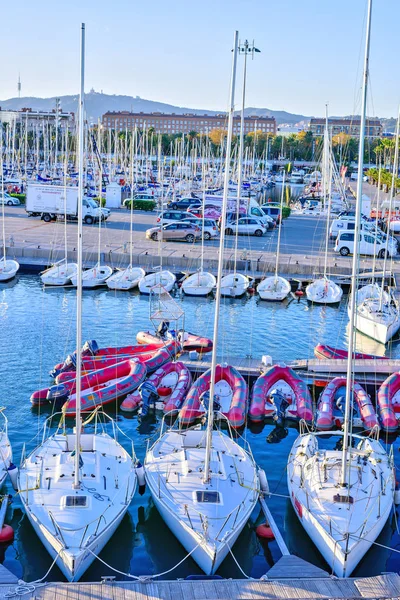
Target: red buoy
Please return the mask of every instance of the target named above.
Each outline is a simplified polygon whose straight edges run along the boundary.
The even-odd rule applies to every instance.
[[[247,290],[249,294],[254,294],[255,292],[255,288],[251,287],[247,287],[249,288]]]
[[[257,525],[256,532],[257,536],[264,539],[268,540],[272,540],[275,539],[274,533],[267,523],[265,523],[258,526]]]
[[[164,396],[162,397],[169,396],[172,392],[172,388],[168,387],[159,387],[157,390],[159,396]]]
[[[14,532],[13,528],[9,525],[5,524],[0,532],[0,543],[7,543],[13,541],[14,537]]]
[[[294,292],[296,296],[301,297],[305,294],[304,293],[302,290],[297,290]]]

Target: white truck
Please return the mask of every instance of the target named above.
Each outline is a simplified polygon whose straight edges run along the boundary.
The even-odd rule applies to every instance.
[[[78,192],[78,187],[68,187],[51,185],[33,184],[28,184],[27,188],[26,203],[26,211],[29,216],[40,216],[45,222],[49,222],[65,216],[69,220],[77,220]],[[90,198],[84,197],[82,201],[82,219],[87,225],[100,220],[106,220],[110,214],[110,210],[106,208],[100,208],[96,202]]]

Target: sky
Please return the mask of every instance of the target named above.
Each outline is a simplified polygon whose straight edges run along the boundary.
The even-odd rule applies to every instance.
[[[23,96],[45,97],[78,93],[79,87],[79,42],[81,21],[86,23],[86,74],[85,89],[135,96],[185,107],[213,110],[227,110],[233,34],[237,28],[241,40],[252,40],[261,51],[248,65],[246,106],[283,110],[309,116],[322,116],[328,102],[330,115],[359,114],[367,0],[141,0],[71,0],[62,3],[52,0],[20,0],[17,8],[12,2],[2,3],[2,49],[0,98],[5,99],[17,96],[17,80],[20,72]],[[398,45],[396,29],[400,19],[400,0],[373,0],[368,115],[384,117],[396,116],[400,96],[400,79],[398,75]],[[236,105],[240,106],[243,57],[239,57]]]

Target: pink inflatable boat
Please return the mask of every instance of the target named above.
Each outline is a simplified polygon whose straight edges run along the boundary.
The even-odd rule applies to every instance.
[[[317,358],[326,359],[339,359],[346,360],[348,357],[348,351],[343,349],[339,349],[326,345],[322,344],[318,344],[314,349],[314,353]],[[360,353],[355,352],[355,359],[370,359],[385,360],[386,357],[379,356]]]
[[[400,373],[396,372],[391,375],[383,382],[378,391],[377,398],[377,406],[379,413],[381,425],[384,430],[388,432],[392,432],[397,431],[399,425],[400,419]]]
[[[114,378],[85,389],[81,394],[81,408],[82,412],[87,412],[123,397],[135,390],[144,380],[147,374],[146,366],[142,363],[134,359],[125,361],[119,365],[119,372],[125,369],[125,375]],[[76,412],[76,395],[72,394],[69,399],[63,406],[62,410],[65,416],[75,416]]]
[[[312,407],[312,401],[310,393],[306,384],[302,379],[298,377],[295,371],[285,365],[274,365],[258,378],[253,386],[250,403],[249,416],[251,420],[256,422],[262,421],[266,418],[273,417],[277,414],[279,408],[275,403],[276,393],[285,398],[289,404],[285,411],[285,418],[297,420],[302,419],[311,424],[313,418]]]
[[[157,343],[135,345],[133,346],[98,348],[96,341],[86,341],[82,349],[82,365],[91,364],[92,360],[104,361],[101,367],[97,368],[103,368],[106,364],[107,358],[122,360],[132,358],[137,355],[141,355],[145,353],[153,355],[161,347],[165,345],[160,339]],[[56,364],[50,373],[52,377],[57,378],[62,372],[75,371],[76,361],[76,351],[69,355],[63,363]]]
[[[220,406],[219,411],[226,416],[230,423],[235,428],[239,428],[244,424],[246,413],[248,394],[247,384],[241,375],[234,367],[226,365],[216,365],[215,392],[215,400]],[[204,393],[209,391],[211,380],[211,368],[204,373],[194,382],[189,391],[179,414],[180,422],[184,425],[190,425],[198,418],[204,415],[205,409],[201,398]]]
[[[315,421],[315,425],[317,430],[327,431],[336,427],[341,428],[344,418],[346,386],[346,377],[336,377],[327,385],[321,394],[319,399]],[[368,432],[378,425],[377,416],[373,405],[369,396],[362,386],[354,381],[353,392],[354,396],[353,407],[353,414],[352,418],[354,427],[364,427]]]
[[[177,414],[188,391],[192,382],[191,374],[188,368],[181,362],[168,362],[153,373],[147,380],[153,384],[157,389],[160,399],[164,404],[163,411],[166,413]],[[120,406],[121,410],[128,412],[132,412],[137,410],[141,404],[141,396],[137,390],[127,396]]]
[[[183,350],[188,352],[194,350],[200,353],[207,353],[212,351],[213,345],[212,340],[187,332],[183,332],[182,339],[178,339],[182,345]],[[139,344],[148,344],[163,343],[161,339],[153,332],[148,332],[142,331],[137,333],[136,339]],[[171,337],[168,339],[175,339],[175,333],[169,330],[166,335]],[[166,337],[167,341],[168,337]]]
[[[156,370],[160,366],[172,358],[181,351],[181,346],[174,340],[166,341],[162,346],[148,351],[147,346],[137,346],[137,348],[145,348],[142,352],[137,351],[132,355],[101,356],[86,356],[82,357],[82,370],[86,373],[114,365],[121,361],[136,358],[141,362],[145,362],[149,372]],[[57,384],[67,380],[71,378],[71,373],[75,373],[76,366],[76,362],[72,354],[65,362],[63,369],[56,377]]]

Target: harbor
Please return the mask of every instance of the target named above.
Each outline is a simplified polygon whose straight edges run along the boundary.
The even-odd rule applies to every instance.
[[[201,63],[196,48],[202,11],[198,11],[188,40],[187,18],[194,8],[151,6],[162,24],[179,23],[180,69],[175,68],[176,43],[161,51],[156,21],[152,20],[152,48],[133,50],[149,22],[149,6],[135,6],[135,35],[110,39],[115,15],[99,3],[95,17],[84,5],[79,29],[69,12],[49,53],[57,11],[45,12],[30,52],[26,52],[28,12],[21,17],[21,48],[32,75],[40,53],[46,51],[46,70],[27,84],[38,90],[73,85],[75,96],[21,97],[22,83],[18,73],[18,97],[0,102],[0,363],[0,598],[63,599],[209,600],[366,598],[370,600],[400,598],[400,289],[400,107],[397,119],[376,116],[370,78],[376,71],[380,25],[371,0],[363,0],[366,11],[350,6],[345,21],[352,25],[341,92],[333,85],[335,68],[318,62],[329,50],[328,42],[312,57],[319,75],[307,104],[323,118],[258,108],[257,90],[302,104],[301,77],[288,95],[280,72],[274,73],[275,85],[267,85],[271,51],[262,26],[278,7],[257,2],[259,14],[256,20],[238,8],[218,23],[222,35],[203,46]],[[122,67],[128,90],[132,78],[164,92],[164,103],[94,91],[100,68],[105,87],[120,80]],[[225,97],[224,112],[183,108],[186,93],[212,105]],[[263,43],[248,38],[225,22],[239,13]],[[377,96],[387,115],[397,91],[390,89],[384,103],[380,70]],[[46,80],[60,51],[64,80]],[[349,112],[349,83],[358,85],[351,116],[331,116]],[[126,5],[117,19],[130,24],[134,9]],[[332,94],[332,104],[319,105],[323,86]],[[323,29],[336,35],[334,11]],[[321,14],[304,13],[321,30]],[[169,104],[182,83],[180,107]],[[304,17],[293,4],[297,30]],[[335,47],[335,62],[343,64],[341,48]]]

